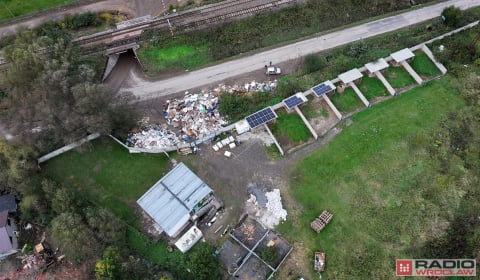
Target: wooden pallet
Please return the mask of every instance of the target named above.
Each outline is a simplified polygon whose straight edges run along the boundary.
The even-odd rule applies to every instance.
[[[332,219],[333,218],[333,214],[325,210],[315,219],[315,220],[311,222],[311,228],[318,233],[320,233],[325,227]]]

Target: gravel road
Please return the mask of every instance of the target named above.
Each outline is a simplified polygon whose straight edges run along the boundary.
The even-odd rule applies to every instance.
[[[132,72],[119,92],[132,92],[141,99],[150,99],[168,95],[211,84],[219,83],[233,77],[238,76],[261,69],[271,61],[275,64],[297,59],[311,53],[315,53],[364,38],[371,37],[399,29],[437,17],[445,7],[453,5],[465,9],[480,5],[480,0],[452,0],[386,18],[363,24],[310,39],[238,59],[195,71],[182,74],[171,78],[155,81],[146,80]]]

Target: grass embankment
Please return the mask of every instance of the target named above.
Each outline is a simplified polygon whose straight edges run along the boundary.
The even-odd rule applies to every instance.
[[[76,0],[30,0],[26,1],[16,0],[2,0],[0,3],[0,20],[3,20],[31,13],[45,9],[74,2]]]
[[[295,113],[290,114],[283,111],[277,115],[278,117],[275,122],[271,127],[271,131],[280,142],[286,142],[296,144],[307,141],[311,136],[310,132],[300,117],[300,116]]]
[[[159,49],[149,48],[144,50],[142,49],[138,52],[140,60],[147,62],[148,70],[155,73],[171,69],[179,68],[180,69],[191,69],[200,65],[204,65],[211,61],[211,58],[206,45],[193,46],[183,45],[177,45]]]
[[[343,113],[348,113],[353,111],[360,107],[364,106],[360,99],[357,95],[352,88],[348,88],[343,92],[341,93],[337,92],[333,93],[330,98],[334,104],[337,109]]]
[[[415,81],[411,75],[402,67],[401,66],[397,67],[392,67],[392,66],[387,69],[386,70],[384,75],[385,77],[392,87],[398,89],[412,85],[416,82]]]
[[[432,77],[441,74],[440,70],[439,70],[428,56],[422,51],[415,51],[415,56],[410,63],[413,69],[420,75],[424,77]]]
[[[44,168],[46,175],[51,177],[65,186],[72,186],[86,195],[88,199],[97,204],[107,208],[130,225],[138,225],[138,218],[134,212],[134,207],[137,199],[157,181],[161,178],[168,169],[167,160],[163,154],[132,154],[109,138],[100,138],[92,142],[92,148],[87,151],[79,152],[75,150],[63,154],[48,161]]]
[[[429,168],[427,155],[411,148],[411,139],[420,134],[429,134],[449,111],[456,110],[463,106],[463,102],[451,85],[452,78],[447,76],[439,80],[430,82],[426,86],[417,88],[352,116],[353,123],[329,143],[298,163],[292,175],[291,190],[294,196],[303,207],[298,216],[290,218],[277,229],[292,242],[303,242],[303,248],[307,248],[306,257],[312,257],[314,251],[325,251],[327,255],[327,268],[324,275],[328,278],[343,279],[388,279],[394,276],[396,258],[408,257],[405,251],[415,241],[424,240],[433,226],[435,211],[425,211],[425,201],[414,195],[423,187],[415,184],[415,176]],[[310,229],[310,223],[325,208],[334,214],[333,220],[319,235]],[[314,279],[312,268],[310,278]]]
[[[356,84],[366,99],[370,101],[378,97],[386,96],[390,96],[386,88],[380,80],[376,78],[370,77],[367,76],[369,75],[364,75],[366,76],[362,77],[361,81]]]

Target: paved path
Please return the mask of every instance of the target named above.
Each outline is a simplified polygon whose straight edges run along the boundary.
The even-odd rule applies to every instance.
[[[147,81],[137,76],[132,72],[131,77],[120,91],[123,92],[128,91],[132,92],[138,97],[142,99],[147,99],[159,97],[192,89],[215,83],[219,83],[229,78],[237,76],[261,69],[272,60],[276,64],[298,58],[311,53],[315,53],[349,43],[364,38],[370,37],[389,32],[428,20],[439,16],[445,7],[453,5],[465,9],[480,5],[480,0],[451,0],[448,1],[379,20],[363,24],[317,37],[260,53],[247,57],[230,61],[210,67],[191,72],[163,80],[155,81]]]

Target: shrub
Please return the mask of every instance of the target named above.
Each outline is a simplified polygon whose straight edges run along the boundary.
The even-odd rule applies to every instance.
[[[324,60],[318,56],[314,54],[310,54],[306,56],[304,60],[304,70],[306,74],[308,74],[322,69],[325,65]]]
[[[459,27],[462,25],[463,21],[462,19],[463,15],[462,11],[457,7],[451,6],[449,6],[443,10],[441,15],[444,22],[447,26],[454,27],[454,28]]]

